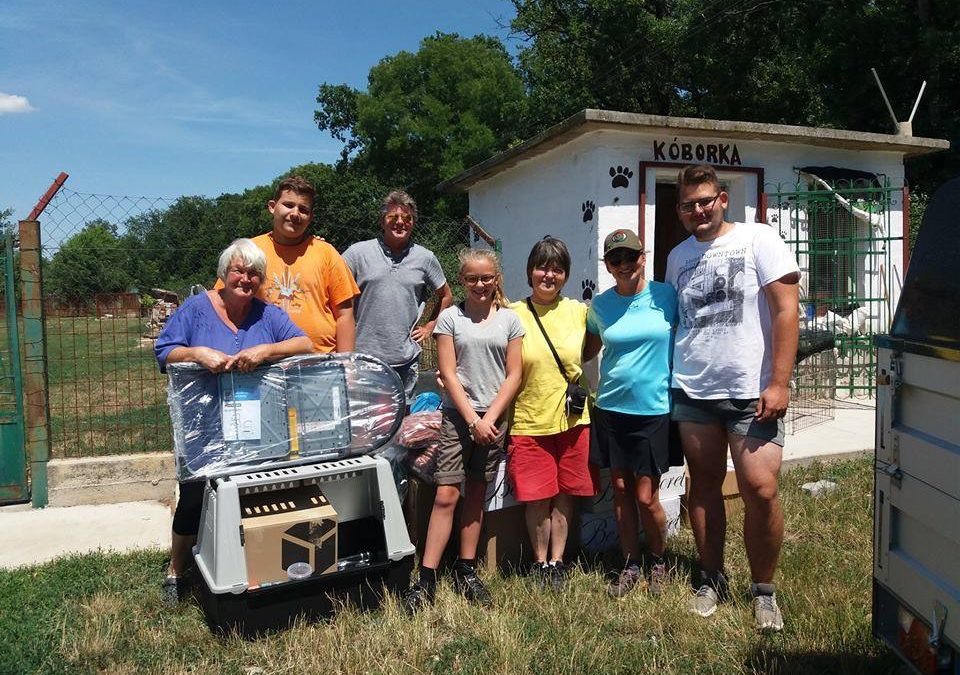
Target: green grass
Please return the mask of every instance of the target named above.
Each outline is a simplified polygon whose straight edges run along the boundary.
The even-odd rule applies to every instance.
[[[437,604],[409,620],[392,601],[382,610],[364,613],[347,607],[331,621],[304,625],[254,641],[215,637],[205,626],[199,608],[191,602],[175,610],[163,609],[159,589],[165,554],[158,552],[70,557],[45,565],[0,573],[0,673],[202,673],[271,674],[400,672],[423,673],[891,673],[899,670],[898,660],[870,636],[872,463],[867,459],[790,471],[780,480],[786,517],[786,538],[779,573],[779,594],[787,622],[784,633],[764,638],[754,631],[749,603],[743,594],[749,578],[741,542],[742,517],[730,518],[727,552],[735,598],[707,620],[686,613],[692,540],[687,529],[670,541],[677,560],[668,592],[656,599],[637,591],[619,602],[606,597],[599,571],[577,570],[564,594],[539,594],[524,577],[487,576],[497,605],[489,611],[468,605],[443,585]],[[839,490],[816,499],[801,494],[799,484],[825,477],[838,481]]]

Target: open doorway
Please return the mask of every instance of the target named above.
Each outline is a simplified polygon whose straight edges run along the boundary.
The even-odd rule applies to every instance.
[[[661,183],[656,184],[655,196],[656,202],[654,241],[654,281],[664,281],[669,252],[678,244],[686,238],[688,234],[680,221],[675,208],[676,201],[677,187],[675,183]]]

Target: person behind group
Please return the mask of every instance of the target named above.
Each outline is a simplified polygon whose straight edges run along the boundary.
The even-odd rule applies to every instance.
[[[597,442],[593,461],[600,466],[609,466],[614,502],[614,510],[624,563],[619,576],[607,586],[607,592],[614,597],[623,597],[643,579],[637,515],[642,524],[649,550],[647,589],[652,595],[662,593],[667,573],[664,557],[666,542],[666,516],[659,499],[660,476],[669,469],[670,384],[670,358],[673,328],[676,322],[676,294],[669,284],[644,279],[645,253],[636,233],[620,228],[608,235],[603,243],[603,259],[607,270],[614,278],[615,286],[593,298],[587,317],[587,344],[585,358],[592,358],[603,346],[597,399],[592,421]]]
[[[756,625],[762,630],[781,630],[783,621],[772,583],[783,539],[783,516],[778,497],[778,480],[784,440],[783,418],[789,402],[789,384],[798,343],[798,267],[796,259],[774,229],[763,223],[736,223],[723,220],[728,198],[711,166],[685,166],[678,174],[677,213],[689,236],[668,255],[666,280],[678,290],[680,320],[676,335],[673,364],[673,417],[678,423],[690,474],[689,515],[701,566],[690,608],[696,615],[711,616],[728,590],[723,568],[726,521],[722,495],[728,446],[744,506],[744,541],[752,579],[751,588]]]
[[[161,372],[166,372],[166,365],[182,362],[194,362],[215,373],[232,371],[249,372],[263,363],[296,354],[312,352],[311,341],[283,310],[256,298],[265,274],[266,256],[250,239],[236,239],[220,254],[217,273],[221,288],[188,297],[168,320],[153,346]],[[180,482],[180,494],[173,520],[171,556],[163,590],[167,604],[176,604],[183,586],[182,576],[190,566],[190,553],[199,529],[204,480]]]
[[[356,303],[356,350],[380,358],[393,367],[403,382],[407,399],[411,400],[418,376],[418,362],[423,340],[432,334],[439,313],[452,304],[452,294],[439,262],[432,252],[412,241],[412,234],[417,222],[417,208],[413,199],[404,191],[394,190],[383,199],[379,219],[382,235],[377,238],[355,243],[344,252],[343,259],[352,272],[360,290]],[[431,292],[436,296],[431,316],[422,326],[415,325]]]
[[[469,600],[486,605],[492,604],[490,594],[476,574],[476,560],[487,482],[494,476],[504,449],[507,411],[520,385],[523,327],[516,313],[507,307],[497,255],[486,249],[466,249],[460,252],[459,279],[466,291],[466,300],[445,310],[439,316],[434,332],[437,342],[439,372],[443,387],[442,420],[437,452],[436,491],[418,576],[403,597],[404,607],[411,613],[434,600],[437,581],[437,571],[454,525],[454,511],[461,495],[461,483],[466,480],[459,522],[459,556],[453,567],[452,578],[454,589]]]
[[[559,296],[570,272],[571,256],[564,241],[546,236],[534,245],[527,259],[527,279],[532,291],[527,299],[513,303],[511,307],[519,316],[525,332],[522,344],[522,374],[521,387],[514,404],[510,448],[507,467],[517,500],[525,504],[525,517],[534,557],[533,571],[541,586],[561,590],[565,581],[564,555],[569,525],[573,520],[575,497],[593,495],[595,491],[588,464],[590,443],[589,412],[585,409],[579,413],[566,411],[567,383],[583,381],[582,356],[585,340],[587,307],[583,303]],[[563,374],[543,333],[545,331],[563,366]]]
[[[260,298],[285,310],[294,322],[303,329],[313,344],[314,351],[322,353],[354,351],[355,342],[353,299],[360,292],[349,269],[332,245],[309,233],[316,192],[311,184],[299,176],[291,176],[281,180],[267,206],[272,218],[272,231],[253,238],[253,242],[265,253],[267,261],[266,275],[260,290]]]

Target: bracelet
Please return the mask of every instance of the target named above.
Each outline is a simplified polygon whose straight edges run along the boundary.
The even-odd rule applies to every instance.
[[[468,430],[472,432],[476,425],[480,422],[482,418],[478,415],[475,420],[468,425]]]

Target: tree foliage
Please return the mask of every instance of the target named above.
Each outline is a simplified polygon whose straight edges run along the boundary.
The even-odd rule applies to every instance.
[[[879,71],[898,117],[906,120],[922,79],[928,80],[927,91],[914,125],[916,135],[958,139],[960,127],[960,2],[874,0],[870,2],[735,0],[513,0],[517,15],[510,26],[528,41],[518,59],[530,93],[531,125],[538,130],[586,106],[645,113],[830,127],[890,133],[892,124],[870,73],[871,66]],[[908,165],[916,182],[935,185],[960,168],[957,156],[943,153]]]
[[[361,238],[370,238],[377,229],[378,202],[389,189],[371,176],[348,169],[321,164],[306,164],[292,168],[270,184],[253,187],[239,194],[224,194],[214,199],[192,196],[181,197],[164,209],[156,209],[131,217],[121,225],[123,233],[114,244],[123,251],[118,263],[131,287],[123,290],[163,288],[182,292],[195,283],[210,287],[215,281],[218,258],[222,250],[238,237],[253,237],[269,231],[272,225],[266,203],[272,198],[277,183],[286,175],[297,174],[312,183],[317,190],[313,233],[324,237],[340,250]],[[66,242],[72,247],[81,242],[89,249],[89,235],[83,232]],[[55,292],[62,294],[65,287],[57,285]]]
[[[344,142],[344,163],[373,176],[387,184],[403,187],[417,199],[421,212],[427,215],[458,216],[466,212],[463,200],[440,198],[433,192],[437,182],[452,177],[523,137],[526,103],[524,85],[503,45],[497,39],[481,36],[466,39],[453,34],[438,33],[423,40],[416,54],[403,51],[383,59],[370,70],[367,91],[357,91],[346,85],[320,84],[315,119],[318,127]]]
[[[45,268],[44,279],[47,291],[69,301],[79,302],[90,301],[95,294],[127,291],[131,281],[124,267],[124,254],[114,225],[102,220],[96,220],[89,223],[78,233],[63,243]]]

